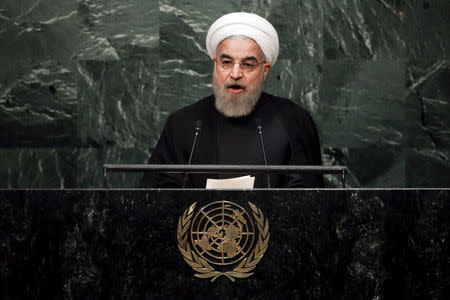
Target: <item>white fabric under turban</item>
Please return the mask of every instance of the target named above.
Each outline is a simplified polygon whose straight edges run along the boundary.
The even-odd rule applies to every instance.
[[[279,42],[277,32],[270,22],[263,18],[255,14],[242,12],[235,12],[222,16],[213,23],[209,29],[206,40],[206,46],[208,53],[212,58],[215,56],[217,47],[221,41],[231,36],[243,36],[254,40],[260,47],[267,61],[274,65],[279,52]]]

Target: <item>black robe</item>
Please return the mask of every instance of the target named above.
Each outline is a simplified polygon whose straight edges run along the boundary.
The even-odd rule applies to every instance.
[[[308,112],[290,100],[263,93],[253,112],[248,116],[237,118],[227,118],[215,109],[214,96],[207,97],[194,104],[172,113],[168,118],[156,147],[152,153],[148,164],[187,164],[192,146],[196,121],[200,119],[202,123],[191,164],[225,164],[248,165],[264,165],[263,156],[256,125],[262,123],[264,143],[268,165],[321,165],[321,157],[320,146],[317,131],[313,121]],[[312,187],[323,187],[323,177],[319,175],[303,173],[305,174],[270,174],[271,188]],[[145,173],[140,183],[140,187],[171,188],[178,188],[183,186],[184,174],[165,174]],[[225,178],[245,175],[247,174],[189,174],[187,183],[187,187],[196,188],[205,188],[207,178]],[[261,174],[251,174],[255,177],[255,188],[267,187],[266,175]]]

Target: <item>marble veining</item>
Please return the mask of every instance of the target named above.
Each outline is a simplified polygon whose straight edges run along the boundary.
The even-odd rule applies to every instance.
[[[234,11],[253,12],[265,17],[277,28],[280,39],[280,56],[266,83],[266,90],[270,93],[289,98],[306,108],[316,121],[322,143],[324,162],[331,164],[346,164],[349,168],[349,187],[447,187],[450,169],[449,76],[449,60],[450,46],[448,14],[450,2],[446,0],[422,1],[387,0],[368,1],[358,0],[285,0],[279,1],[257,0],[244,1],[160,0],[60,0],[5,0],[0,3],[0,165],[8,167],[0,168],[0,187],[101,187],[101,166],[105,163],[145,163],[158,138],[167,116],[172,112],[210,94],[212,63],[206,53],[204,42],[209,25],[221,15]],[[117,176],[115,185],[133,187],[138,181],[139,173]],[[336,186],[340,179],[328,175],[327,185]]]

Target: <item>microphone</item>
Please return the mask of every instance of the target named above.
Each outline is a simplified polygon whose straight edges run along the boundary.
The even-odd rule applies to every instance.
[[[262,152],[265,165],[267,166],[267,162],[266,155],[263,138],[262,129],[262,123],[263,123],[261,118],[256,118],[257,132],[258,132],[260,144]],[[271,188],[270,183],[270,177],[268,173],[266,173],[267,187],[270,188]]]
[[[195,148],[197,140],[197,138],[201,130],[202,122],[202,120],[196,120],[195,123],[195,132],[193,142],[191,149],[190,154],[188,161],[188,165],[192,164],[191,163]],[[183,189],[185,188],[187,181],[188,172],[185,172],[185,174],[183,182]]]

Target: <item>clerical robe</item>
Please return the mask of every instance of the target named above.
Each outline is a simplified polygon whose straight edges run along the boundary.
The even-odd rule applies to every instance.
[[[265,165],[264,159],[257,128],[261,124],[267,161],[267,165],[321,165],[321,156],[319,139],[315,125],[308,112],[290,100],[263,93],[252,113],[248,116],[237,118],[226,117],[215,109],[213,94],[189,106],[172,113],[167,120],[156,147],[152,152],[148,164],[188,164],[189,157],[192,147],[196,122],[201,119],[201,126],[191,164],[222,164],[245,165]],[[316,174],[305,173],[301,174],[270,174],[270,184],[272,188],[315,187],[323,187],[323,177]],[[184,182],[184,174],[145,173],[141,181],[140,187],[169,188],[175,188],[182,187]],[[205,188],[207,178],[227,178],[248,174],[188,174],[186,186],[192,188]],[[249,174],[255,177],[255,188],[267,188],[267,177],[263,174]]]

